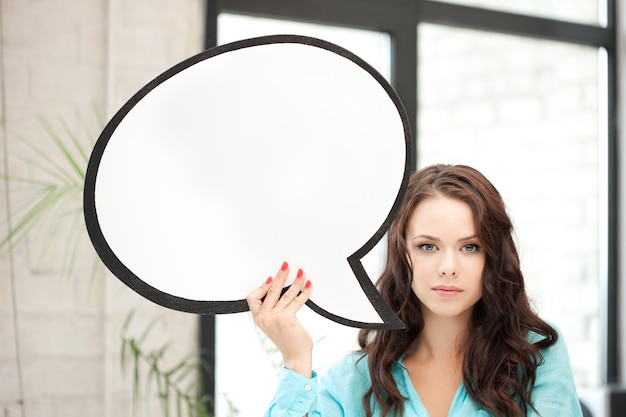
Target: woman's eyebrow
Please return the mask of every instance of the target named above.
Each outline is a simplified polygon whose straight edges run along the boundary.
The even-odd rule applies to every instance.
[[[413,240],[420,239],[424,239],[428,240],[439,241],[440,239],[430,235],[424,234],[420,234],[418,235],[417,235],[412,238]]]
[[[440,241],[440,239],[436,237],[426,234],[420,234],[415,236],[411,239],[415,240],[418,239],[423,239],[436,241]],[[474,235],[476,234],[461,238],[456,241],[460,242],[467,241],[477,239],[477,235]]]
[[[477,239],[478,239],[478,236],[474,234],[474,235],[469,236],[464,238],[462,238],[458,240],[459,242],[472,240]]]

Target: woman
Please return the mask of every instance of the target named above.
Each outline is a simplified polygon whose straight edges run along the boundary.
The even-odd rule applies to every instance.
[[[267,416],[405,416],[544,416],[581,416],[566,348],[556,329],[538,317],[531,309],[525,290],[517,252],[512,237],[512,226],[499,193],[481,173],[467,166],[436,165],[413,173],[404,200],[388,232],[388,257],[385,269],[377,284],[382,296],[405,324],[405,330],[363,330],[358,334],[361,350],[341,360],[319,378],[312,370],[312,340],[296,317],[296,313],[309,297],[313,287],[301,269],[291,287],[281,298],[280,293],[289,272],[289,265],[284,263],[278,273],[248,295],[247,300],[256,323],[276,345],[283,355],[284,365],[277,393],[268,411]]]

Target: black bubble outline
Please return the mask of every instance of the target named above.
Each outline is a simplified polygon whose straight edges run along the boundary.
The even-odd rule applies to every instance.
[[[361,260],[382,239],[398,211],[407,188],[412,164],[412,145],[410,123],[405,109],[399,97],[393,88],[379,72],[361,58],[344,48],[330,42],[313,37],[296,35],[270,35],[237,41],[206,50],[185,60],[165,71],[143,87],[125,103],[106,125],[95,144],[86,168],[83,199],[83,208],[87,231],[91,241],[99,257],[111,272],[125,284],[140,295],[162,306],[184,312],[199,314],[228,314],[249,311],[246,299],[222,301],[198,301],[172,295],[159,290],[143,281],[121,262],[108,244],[99,225],[95,202],[95,187],[98,168],[108,142],[121,121],[139,101],[160,84],[182,71],[200,62],[215,56],[245,48],[278,43],[294,43],[318,47],[334,53],[352,61],[370,74],[385,90],[394,104],[402,121],[405,139],[405,167],[402,182],[395,200],[387,217],[370,239],[360,248],[347,258],[349,264],[363,291],[383,322],[375,323],[355,321],[333,314],[320,307],[310,300],[306,303],[313,311],[333,321],[350,327],[374,329],[403,329],[404,324],[386,303],[367,274]]]

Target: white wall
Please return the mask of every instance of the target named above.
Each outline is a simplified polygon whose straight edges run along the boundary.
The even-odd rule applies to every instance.
[[[36,167],[38,163],[47,163],[42,156],[24,146],[24,140],[34,143],[36,148],[58,160],[60,156],[38,118],[47,118],[58,132],[64,131],[60,119],[87,144],[94,142],[101,127],[91,111],[95,105],[106,120],[134,93],[153,77],[202,48],[203,13],[201,0],[160,1],[80,0],[3,0],[0,4],[0,132],[1,158],[0,235],[5,237],[9,222],[14,225],[23,211],[19,206],[27,196],[14,180],[4,182],[4,176],[22,176],[32,179],[50,179],[48,175]],[[48,242],[43,237],[49,233],[41,226],[31,231],[25,240],[10,250],[5,247],[0,253],[0,415],[7,417],[22,416],[131,416],[131,377],[122,378],[120,366],[121,326],[130,309],[138,310],[128,333],[137,337],[153,318],[159,319],[145,346],[158,346],[169,340],[174,342],[166,360],[176,361],[197,347],[197,318],[193,315],[170,311],[145,301],[109,274],[91,278],[91,267],[95,254],[85,237],[82,220],[75,226],[65,223]],[[75,227],[83,233],[75,268],[69,276],[63,273],[61,260],[68,243],[68,232]],[[158,402],[152,399],[152,412],[143,409],[144,415],[158,415]],[[90,133],[83,131],[80,118],[86,121]],[[73,199],[80,206],[80,190]]]

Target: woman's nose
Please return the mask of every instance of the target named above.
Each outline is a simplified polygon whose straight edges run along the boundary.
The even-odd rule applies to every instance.
[[[440,277],[456,277],[457,273],[457,268],[455,260],[453,255],[448,254],[443,257],[442,261],[439,266],[438,270]]]

